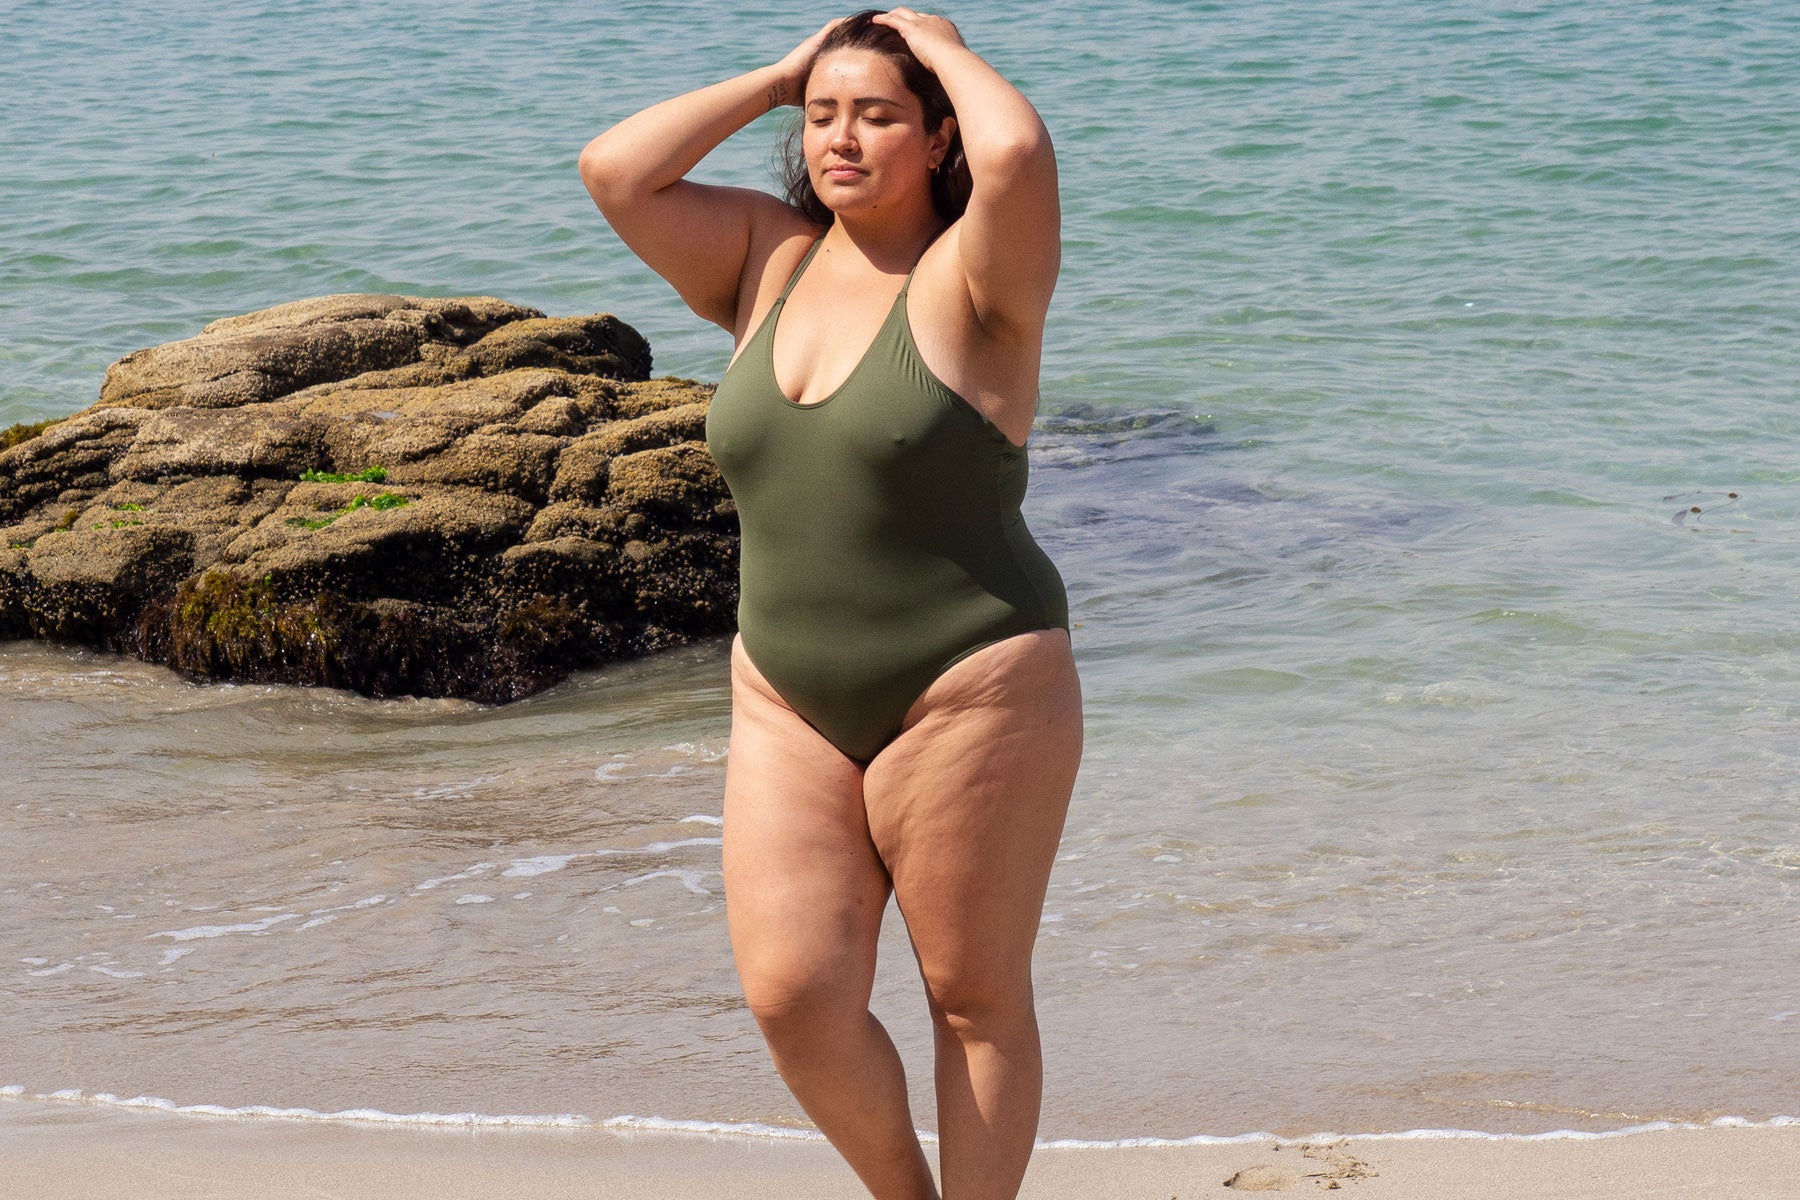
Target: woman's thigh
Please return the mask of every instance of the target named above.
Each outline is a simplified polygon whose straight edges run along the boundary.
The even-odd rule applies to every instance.
[[[1029,985],[1029,967],[1046,889],[1080,761],[1083,737],[1080,688],[1067,631],[1059,629],[1019,635],[978,651],[941,676],[914,705],[904,730],[867,768],[862,785],[871,834],[889,872],[929,989],[947,1011],[977,1007]]]
[[[725,787],[722,852],[729,934],[747,999],[760,1018],[813,1008],[822,1003],[866,1003],[872,980],[881,919],[891,891],[890,880],[872,841],[864,811],[861,769],[804,722],[761,677],[735,637],[732,648],[732,721]]]

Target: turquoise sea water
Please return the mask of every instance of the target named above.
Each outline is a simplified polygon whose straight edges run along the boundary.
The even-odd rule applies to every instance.
[[[1046,116],[1063,171],[1065,266],[1051,315],[1027,520],[1068,581],[1090,745],[1048,905],[1038,967],[1050,1076],[1045,1136],[1108,1138],[1313,1128],[1589,1128],[1800,1110],[1800,996],[1793,973],[1800,859],[1800,428],[1800,10],[1777,4],[964,4],[948,14]],[[182,685],[146,667],[16,645],[0,651],[0,715],[21,732],[21,797],[0,822],[42,865],[5,884],[3,989],[21,1000],[9,1084],[172,1096],[177,1102],[798,1121],[731,996],[710,827],[727,725],[720,646],[590,676],[505,712]],[[686,4],[519,5],[10,5],[0,115],[0,425],[84,408],[111,360],[231,314],[327,292],[487,293],[557,314],[615,311],[652,340],[658,371],[716,379],[731,349],[614,239],[581,189],[574,158],[589,137],[648,102],[775,59],[837,10]],[[461,952],[456,937],[385,969],[394,904],[416,930],[486,913],[494,949],[587,935],[608,969],[568,977],[587,1000],[567,1016],[532,967],[445,1015],[448,1043],[379,1016],[419,1011]],[[339,890],[374,901],[327,928],[352,941],[294,968],[293,923],[191,941],[191,958],[119,934],[91,905],[193,907],[236,914],[185,926],[251,925]],[[483,1067],[433,1084],[257,1063],[307,1039],[364,1058],[474,1045]],[[624,875],[525,871],[560,907],[455,900],[428,878],[631,849]],[[699,178],[763,186],[778,121],[765,118],[706,160]],[[335,1035],[310,1023],[324,994],[372,1006]],[[922,1019],[898,961],[880,992],[897,1022]],[[291,814],[298,835],[220,820],[221,810]],[[351,945],[381,989],[327,976]],[[580,922],[588,904],[619,916],[616,945]],[[278,999],[246,1016],[219,1000],[254,988]],[[927,1034],[897,1029],[917,1081]],[[601,1073],[592,1089],[568,1081],[571,1060]],[[153,862],[137,823],[163,821]]]

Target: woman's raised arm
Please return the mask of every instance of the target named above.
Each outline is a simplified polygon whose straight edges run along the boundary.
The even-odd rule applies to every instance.
[[[805,223],[787,203],[755,189],[700,185],[683,177],[724,139],[776,106],[800,103],[800,76],[832,21],[778,63],[656,104],[622,121],[588,143],[579,156],[580,176],[601,213],[629,248],[671,285],[698,316],[735,332],[741,281],[759,226]]]
[[[958,249],[976,316],[991,337],[1032,340],[1040,335],[1060,264],[1060,211],[1055,157],[1047,128],[1029,101],[985,61],[966,47],[951,21],[900,7],[873,19],[900,32],[918,60],[938,77],[953,105],[972,182],[971,198],[958,226]]]

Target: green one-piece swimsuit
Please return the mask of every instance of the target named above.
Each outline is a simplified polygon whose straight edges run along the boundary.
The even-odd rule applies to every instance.
[[[793,287],[819,249],[816,241],[759,327],[717,386],[706,421],[706,441],[737,505],[741,531],[739,634],[751,662],[794,710],[847,757],[865,764],[895,738],[912,703],[948,668],[983,647],[1027,631],[1068,627],[1067,599],[1060,574],[1029,533],[1020,513],[1028,476],[1027,453],[929,370],[916,349],[907,315],[908,277],[868,351],[839,389],[816,403],[802,405],[784,395],[775,377],[772,350],[777,322]]]

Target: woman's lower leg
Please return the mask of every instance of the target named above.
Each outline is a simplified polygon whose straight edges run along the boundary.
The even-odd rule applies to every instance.
[[[940,1135],[939,1162],[944,1200],[1015,1200],[1035,1144],[1042,1097],[1041,1041],[1030,996],[1006,1005],[952,1014],[933,1006],[936,1050],[936,1087]]]
[[[888,1032],[865,1006],[838,1017],[823,1017],[815,1007],[808,1006],[783,1013],[757,1012],[776,1068],[800,1105],[857,1174],[876,1200],[939,1200],[930,1168],[913,1126],[903,1065]]]

